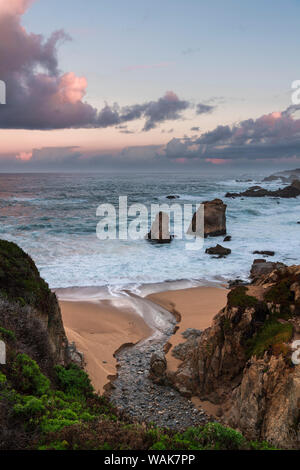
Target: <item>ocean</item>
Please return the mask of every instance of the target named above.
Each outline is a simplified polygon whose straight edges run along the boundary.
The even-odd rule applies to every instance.
[[[140,286],[168,281],[188,280],[190,284],[217,285],[238,277],[246,280],[253,260],[259,256],[253,254],[253,250],[272,250],[276,253],[273,259],[290,265],[300,263],[299,243],[300,239],[300,199],[250,198],[224,199],[226,191],[242,191],[253,185],[262,183],[259,177],[250,182],[237,182],[234,176],[204,176],[196,171],[192,173],[146,173],[42,174],[0,174],[0,238],[16,242],[33,258],[42,275],[52,288],[88,287],[106,287],[112,294],[127,289],[138,292]],[[185,250],[187,240],[176,238],[169,245],[155,245],[144,240],[99,240],[96,235],[96,227],[101,218],[96,215],[97,206],[107,203],[117,204],[119,196],[128,196],[128,204],[141,203],[146,205],[167,203],[194,204],[220,197],[227,205],[227,233],[232,236],[232,241],[223,245],[232,249],[232,253],[227,258],[215,259],[205,253],[205,249],[218,243],[223,244],[223,237],[207,238],[201,251]],[[280,187],[282,183],[264,183],[263,186],[274,189]],[[168,201],[167,195],[180,195],[179,199]]]

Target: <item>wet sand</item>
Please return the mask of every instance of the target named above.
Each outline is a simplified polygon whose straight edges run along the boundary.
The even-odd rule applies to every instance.
[[[228,291],[222,288],[210,287],[195,287],[188,288],[158,292],[148,295],[144,298],[135,295],[113,299],[97,300],[71,300],[62,297],[59,301],[66,333],[70,342],[75,342],[77,349],[84,354],[86,369],[97,392],[103,393],[104,387],[109,381],[109,376],[115,375],[117,362],[114,355],[124,344],[135,344],[153,334],[159,326],[165,328],[161,321],[170,311],[178,321],[177,332],[168,340],[172,346],[166,356],[169,370],[175,370],[181,362],[172,356],[172,347],[184,341],[181,333],[188,328],[204,329],[210,326],[212,319],[225,304]]]
[[[68,301],[60,300],[60,305],[62,313],[63,321],[67,336],[70,342],[75,342],[77,349],[84,354],[86,365],[86,369],[94,387],[97,392],[103,393],[103,388],[109,381],[108,376],[116,374],[116,361],[114,354],[123,344],[130,343],[136,343],[142,339],[148,337],[152,332],[149,326],[142,320],[144,319],[128,308],[121,308],[114,306],[113,302],[109,300],[96,301],[92,302],[84,301]]]
[[[188,328],[193,328],[203,330],[211,326],[213,317],[226,305],[228,290],[224,288],[210,287],[196,287],[184,289],[173,290],[147,295],[149,300],[162,306],[167,310],[174,313],[179,321],[178,325],[178,329],[174,335],[170,338],[171,347],[166,355],[168,367],[169,370],[176,370],[181,361],[172,356],[172,350],[174,346],[185,341],[181,334]]]

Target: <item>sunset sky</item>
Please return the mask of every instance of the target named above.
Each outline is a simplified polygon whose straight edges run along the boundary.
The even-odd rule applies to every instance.
[[[291,101],[291,83],[300,78],[299,57],[300,35],[300,2],[296,0],[226,0],[154,0],[150,1],[138,0],[35,0],[0,0],[0,79],[7,83],[6,105],[0,105],[0,171],[65,170],[87,170],[93,168],[159,167],[186,168],[200,166],[209,168],[220,165],[232,167],[261,165],[272,168],[276,166],[293,167],[300,166],[300,118],[297,107]]]

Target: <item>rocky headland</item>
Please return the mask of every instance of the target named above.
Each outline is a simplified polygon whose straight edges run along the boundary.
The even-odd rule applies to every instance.
[[[248,286],[239,286],[230,290],[226,306],[215,316],[212,326],[204,331],[198,338],[187,341],[181,363],[175,372],[166,370],[163,378],[165,382],[171,384],[185,396],[195,396],[202,400],[206,400],[219,407],[219,419],[243,432],[249,439],[264,439],[276,446],[284,448],[300,448],[300,366],[292,361],[293,342],[300,339],[300,266],[277,267],[267,274],[261,274]]]
[[[291,184],[285,187],[275,190],[270,190],[263,188],[259,186],[253,186],[245,191],[238,193],[234,193],[230,192],[226,193],[225,197],[229,198],[246,197],[262,197],[285,198],[294,198],[300,196],[300,180],[293,180]]]

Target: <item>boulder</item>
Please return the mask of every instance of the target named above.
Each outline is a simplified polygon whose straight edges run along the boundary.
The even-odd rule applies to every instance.
[[[84,356],[82,352],[78,351],[74,342],[68,344],[67,349],[68,355],[71,362],[78,365],[81,368],[83,368],[85,364],[84,360]]]
[[[259,186],[255,186],[251,187],[245,191],[240,193],[229,193],[231,192],[226,193],[225,197],[231,198],[242,197],[273,197],[290,198],[294,198],[300,195],[300,181],[294,180],[291,185],[272,191],[265,189]]]
[[[205,253],[213,255],[217,255],[220,258],[229,255],[231,252],[231,250],[222,246],[218,244],[214,247],[209,247],[211,248],[206,249]]]
[[[275,252],[273,251],[264,250],[262,251],[257,251],[257,250],[253,252],[253,254],[257,254],[267,256],[274,256],[275,254]]]
[[[152,381],[156,383],[161,384],[165,383],[167,366],[167,362],[165,356],[162,352],[156,352],[152,354],[150,361],[150,371],[149,376]]]
[[[230,242],[232,238],[231,236],[226,236],[223,241],[224,242]]]
[[[250,279],[254,279],[262,275],[268,274],[275,270],[275,269],[279,269],[286,266],[282,263],[278,262],[273,262],[267,261],[263,259],[255,259],[253,262],[250,272]]]
[[[147,237],[148,240],[156,243],[163,244],[169,243],[172,241],[173,237],[171,236],[169,227],[170,227],[169,215],[163,212],[159,212],[156,216],[156,217],[152,225],[151,230],[148,234]]]
[[[238,278],[233,280],[228,281],[228,284],[229,288],[237,287],[240,286],[245,286],[249,285],[249,282],[245,281],[241,279]]]
[[[193,216],[192,221],[189,227],[187,232],[189,235],[193,235],[201,237],[216,236],[226,235],[226,211],[227,205],[225,205],[221,199],[215,199],[211,201],[205,201]],[[203,217],[204,219],[204,225],[203,222]]]

